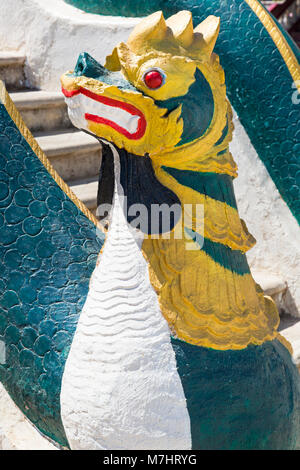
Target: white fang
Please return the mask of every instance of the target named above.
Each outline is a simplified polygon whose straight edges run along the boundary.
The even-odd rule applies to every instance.
[[[77,127],[83,129],[87,129],[87,121],[85,118],[85,114],[91,114],[111,121],[124,129],[131,134],[135,134],[138,129],[139,122],[141,118],[137,115],[133,115],[125,110],[118,107],[111,106],[97,101],[82,94],[78,94],[71,98],[66,98],[65,100],[68,106],[68,113],[73,124]]]

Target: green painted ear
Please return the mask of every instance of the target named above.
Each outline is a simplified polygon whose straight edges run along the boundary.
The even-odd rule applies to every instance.
[[[110,55],[109,54],[106,58],[105,68],[106,68],[111,71],[119,71],[121,70],[121,66],[119,58],[118,53],[117,47],[115,47]]]

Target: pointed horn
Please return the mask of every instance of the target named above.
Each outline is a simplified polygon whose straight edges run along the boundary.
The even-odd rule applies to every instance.
[[[166,35],[167,31],[167,27],[162,11],[159,11],[154,13],[147,17],[138,24],[131,33],[127,42],[131,49],[134,51],[140,48],[144,42],[155,40],[162,40]]]
[[[212,53],[219,34],[220,26],[220,18],[210,15],[212,16],[207,17],[204,21],[197,26],[194,31],[196,33],[200,33],[202,36],[205,44],[206,51],[210,57]]]
[[[184,10],[172,16],[166,21],[167,26],[171,28],[176,39],[183,47],[188,48],[192,44],[193,40],[193,32],[192,13],[188,11]]]

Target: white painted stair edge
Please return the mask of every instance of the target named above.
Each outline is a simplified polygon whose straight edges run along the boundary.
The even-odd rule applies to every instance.
[[[61,177],[71,185],[73,181],[88,178],[98,179],[96,176],[99,172],[101,161],[101,145],[95,138],[84,132],[73,129],[56,131],[35,134],[36,139],[42,149],[50,160],[55,169]],[[95,188],[95,198],[97,194],[97,188]]]
[[[292,346],[293,350],[293,359],[299,370],[300,372],[300,321],[298,321],[298,322],[291,326],[280,331],[280,334],[285,337],[286,340],[289,341]]]
[[[75,194],[90,210],[95,211],[97,206],[97,201],[98,181],[98,177],[92,177],[94,178],[77,180],[69,183],[69,185]]]
[[[11,92],[10,96],[14,103],[17,107],[21,113],[23,110],[41,108],[52,106],[51,107],[61,106],[66,107],[65,103],[64,96],[61,92],[55,92],[39,90],[21,90],[23,91]],[[0,55],[0,66],[1,64],[1,53]]]
[[[257,284],[259,284],[263,291],[265,295],[272,297],[276,304],[280,315],[285,314],[291,314],[289,307],[289,296],[288,285],[286,281],[279,275],[274,274],[267,271],[252,269],[251,270],[252,275]]]
[[[266,295],[272,296],[284,292],[287,288],[287,284],[281,276],[277,275],[264,271],[260,271],[251,269],[252,275],[255,280],[261,287]]]
[[[0,51],[0,67],[7,66],[15,66],[19,65],[22,66],[25,62],[25,58],[23,54],[17,51]]]
[[[57,129],[70,128],[72,126],[67,113],[67,109],[62,92],[53,92],[38,90],[33,91],[24,89],[16,92],[10,92],[10,97],[20,112],[26,124],[32,132],[43,131],[51,131]]]
[[[25,85],[25,76],[24,71],[25,57],[20,53],[16,51],[0,51],[0,79],[5,83],[8,90],[18,89],[22,89]]]

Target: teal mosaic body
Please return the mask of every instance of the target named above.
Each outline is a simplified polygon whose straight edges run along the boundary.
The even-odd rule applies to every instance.
[[[300,384],[298,371],[291,362],[289,353],[283,345],[277,341],[267,342],[260,346],[251,346],[239,351],[220,351],[191,345],[177,339],[171,339],[186,399],[191,422],[192,449],[209,450],[230,450],[297,449],[300,445]]]
[[[67,443],[60,415],[60,389],[64,367],[80,313],[88,292],[89,281],[104,240],[93,225],[58,186],[21,134],[4,107],[0,105],[0,265],[1,272],[0,287],[0,340],[6,345],[6,364],[0,364],[0,379],[14,401],[35,426],[46,435],[66,447]]]
[[[219,16],[221,20],[221,29],[215,50],[225,71],[228,96],[253,144],[283,198],[298,221],[300,221],[300,120],[298,100],[292,100],[296,92],[292,77],[276,45],[264,26],[245,0],[173,0],[115,1],[109,0],[66,0],[71,4],[88,12],[106,15],[129,16],[145,16],[158,10],[162,10],[166,18],[181,10],[192,11],[194,24],[197,25],[209,15]],[[299,50],[284,30],[279,25],[279,28],[299,61],[300,55]]]

